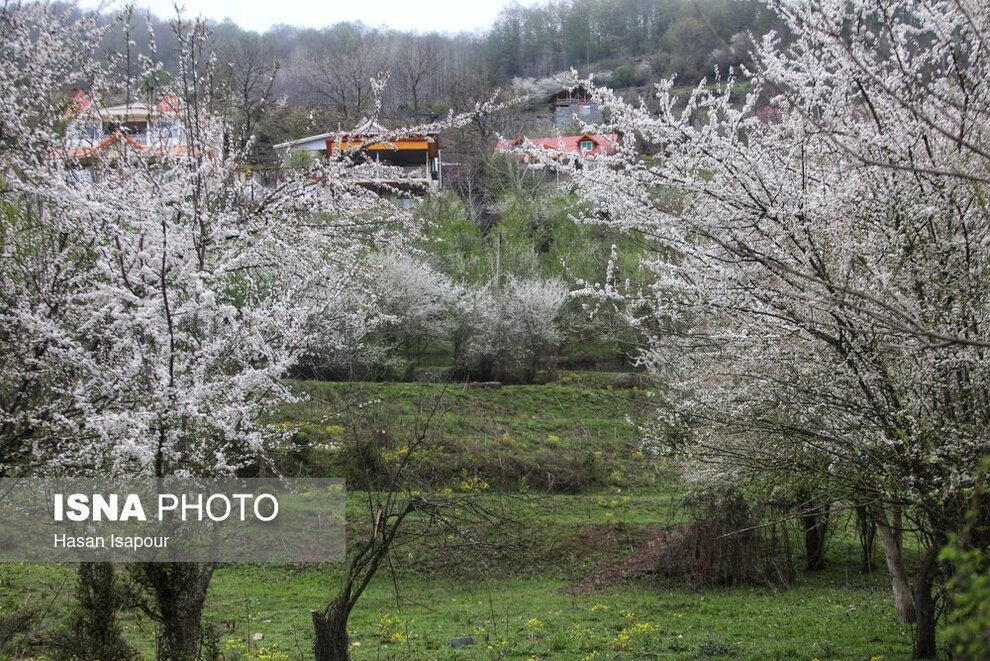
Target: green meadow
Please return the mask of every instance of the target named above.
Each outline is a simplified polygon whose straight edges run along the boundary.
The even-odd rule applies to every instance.
[[[835,517],[825,571],[799,572],[788,586],[765,584],[694,587],[662,572],[663,547],[690,516],[682,501],[689,490],[673,467],[641,446],[641,429],[655,407],[650,390],[611,388],[614,374],[566,373],[553,384],[485,388],[423,383],[292,383],[307,398],[280,410],[271,421],[287,431],[279,468],[285,475],[347,475],[355,472],[347,449],[378,424],[382,430],[426,427],[432,440],[419,454],[413,476],[437,492],[470,496],[500,515],[499,529],[473,528],[480,551],[437,536],[404,540],[376,576],[350,618],[350,632],[354,659],[909,659],[912,628],[896,624],[888,582],[879,561],[873,574],[861,574],[853,518],[841,510]],[[217,568],[204,615],[222,659],[310,659],[313,640],[310,610],[323,608],[338,588],[343,566],[240,565]],[[73,567],[16,564],[0,567],[2,616],[30,604],[38,615],[30,633],[20,635],[13,658],[32,658],[64,620],[74,591]],[[144,655],[151,657],[156,626],[135,607],[121,613],[127,639]],[[352,485],[348,495],[348,544],[359,543],[368,521],[367,493]],[[380,440],[383,462],[402,449],[401,433]],[[368,410],[374,424],[356,427],[347,411]]]

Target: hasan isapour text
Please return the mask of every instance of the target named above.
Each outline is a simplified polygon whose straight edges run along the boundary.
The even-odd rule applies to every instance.
[[[101,549],[108,548],[131,549],[154,548],[168,548],[169,536],[125,536],[112,534],[108,535],[91,535],[77,536],[55,533],[54,538],[53,548],[82,549]]]

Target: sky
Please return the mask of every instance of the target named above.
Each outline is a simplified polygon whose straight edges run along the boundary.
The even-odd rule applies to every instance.
[[[179,0],[188,14],[221,21],[228,17],[245,29],[263,31],[275,24],[320,28],[344,21],[360,21],[372,27],[385,25],[402,30],[452,32],[481,30],[490,27],[500,10],[513,0],[351,0],[343,2],[335,0]],[[174,0],[134,0],[137,6],[151,9],[152,13],[164,18],[174,16]],[[80,0],[79,7],[94,8],[101,4],[100,0]],[[540,0],[517,0],[520,5],[538,4]],[[111,2],[110,9],[120,7],[124,2]]]

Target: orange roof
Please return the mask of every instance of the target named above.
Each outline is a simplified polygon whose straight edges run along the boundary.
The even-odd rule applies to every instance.
[[[351,149],[360,149],[368,151],[427,151],[431,157],[436,157],[438,153],[438,144],[435,135],[411,135],[388,138],[378,135],[365,135],[342,133],[326,138],[327,152],[331,153],[337,150],[344,151]]]

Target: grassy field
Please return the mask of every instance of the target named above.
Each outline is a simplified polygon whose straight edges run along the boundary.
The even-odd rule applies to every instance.
[[[586,659],[695,659],[716,657],[754,659],[903,659],[910,658],[911,628],[896,625],[883,577],[867,578],[839,567],[803,580],[788,590],[745,587],[688,591],[634,583],[615,585],[589,593],[575,593],[567,581],[551,578],[444,579],[399,572],[395,578],[383,575],[373,584],[351,619],[354,658],[359,659]],[[206,616],[221,631],[220,642],[227,659],[307,659],[312,639],[308,612],[324,603],[336,584],[336,567],[242,566],[220,569],[215,576]],[[30,599],[50,599],[55,590],[69,591],[73,575],[69,567],[16,566],[4,569],[4,589]],[[123,619],[130,638],[149,656],[154,626],[128,612]],[[459,636],[475,636],[477,644],[453,649],[449,640]],[[47,626],[57,625],[61,597],[47,617]],[[256,632],[265,635],[260,642],[251,640]]]
[[[619,584],[591,594],[571,594],[565,581],[540,578],[461,581],[400,576],[397,595],[390,580],[379,581],[352,621],[355,658],[441,658],[445,659],[492,658],[663,658],[832,659],[909,658],[910,631],[896,627],[882,582],[831,571],[788,590],[744,588],[690,592]],[[264,644],[276,647],[289,658],[304,658],[310,641],[307,612],[332,586],[332,574],[309,570],[241,568],[218,573],[210,610],[219,617],[243,613],[240,635],[225,636],[226,645],[246,649],[246,631],[266,632]],[[449,642],[454,636],[476,636],[477,645],[453,650]],[[272,595],[265,585],[278,585],[278,595]]]
[[[840,531],[831,541],[826,571],[801,574],[791,588],[745,586],[699,589],[684,588],[631,564],[665,530],[684,521],[683,488],[672,471],[639,448],[637,424],[647,421],[652,401],[648,390],[612,390],[610,375],[569,375],[559,384],[485,389],[425,384],[335,384],[304,382],[292,384],[309,399],[284,408],[274,421],[292,431],[281,466],[286,472],[344,474],[341,450],[356,432],[346,413],[358,407],[396,428],[413,428],[436,410],[431,423],[437,439],[423,468],[442,490],[470,489],[504,510],[514,549],[497,557],[436,553],[437,544],[415,544],[398,549],[392,570],[382,570],[361,600],[350,621],[355,659],[863,659],[901,659],[910,657],[911,629],[896,624],[885,573],[861,574],[848,519],[838,516]],[[217,632],[224,659],[303,659],[311,657],[310,610],[323,607],[339,585],[341,566],[245,566],[220,567],[211,588],[206,617]],[[70,566],[18,565],[0,566],[0,616],[28,604],[42,613],[31,638],[37,641],[60,625],[70,601],[75,576]],[[151,656],[154,624],[133,609],[121,613],[128,637],[146,658]],[[363,522],[362,492],[349,492],[348,508],[352,534]],[[473,636],[475,644],[453,648],[451,638]]]
[[[655,463],[640,449],[638,422],[645,422],[652,407],[648,390],[614,390],[607,386],[615,375],[569,373],[559,383],[537,386],[506,386],[498,388],[473,388],[455,384],[391,383],[349,384],[299,381],[292,386],[307,399],[285,407],[273,422],[295,432],[293,442],[296,452],[287,452],[280,468],[285,475],[329,474],[358,479],[348,473],[343,454],[331,451],[353,439],[354,411],[360,410],[365,427],[387,430],[386,438],[372,439],[386,449],[396,449],[389,443],[398,433],[392,431],[427,426],[436,439],[430,451],[419,458],[421,475],[435,488],[458,488],[466,477],[482,475],[491,487],[514,492],[528,490],[583,493],[596,488],[653,486],[660,480]]]

